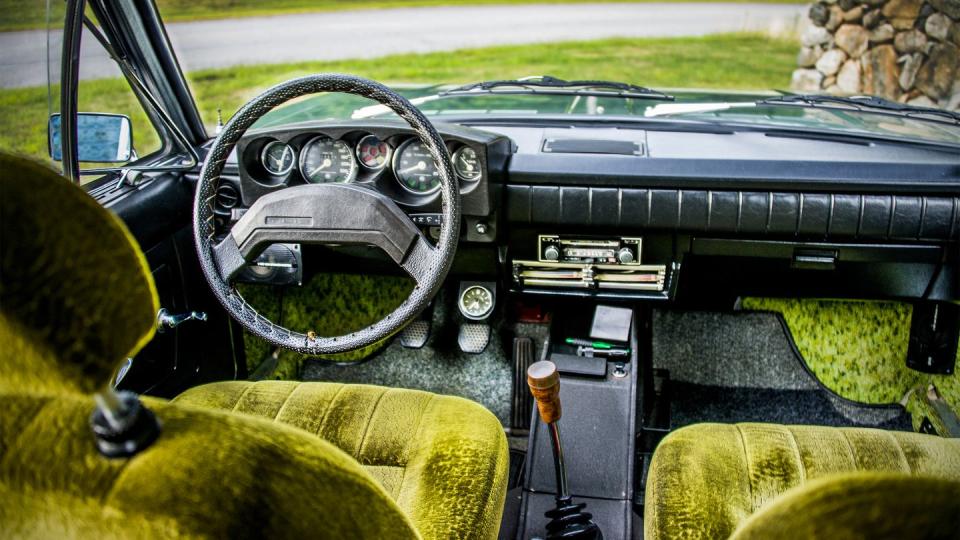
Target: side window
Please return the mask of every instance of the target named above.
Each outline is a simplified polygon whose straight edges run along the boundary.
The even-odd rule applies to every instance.
[[[0,148],[47,162],[60,169],[60,164],[51,158],[49,142],[59,143],[59,134],[54,135],[55,141],[48,141],[50,115],[60,113],[60,58],[63,40],[64,1],[41,2],[35,1],[0,10],[0,105]],[[161,149],[160,137],[137,97],[115,63],[93,35],[86,31],[82,35],[78,95],[78,111],[126,116],[131,120],[128,126],[113,117],[93,117],[85,138],[80,136],[81,155],[85,142],[88,149],[94,146],[91,137],[116,138],[122,127],[132,136],[132,147],[129,152],[116,155],[109,162],[93,161],[81,163],[81,169],[122,166],[124,162],[146,156]],[[102,151],[90,153],[88,157],[100,159],[106,154]],[[81,181],[92,181],[97,176],[83,176]],[[117,156],[127,158],[118,162]]]

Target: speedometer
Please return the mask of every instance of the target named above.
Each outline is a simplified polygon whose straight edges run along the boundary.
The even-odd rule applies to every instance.
[[[440,186],[440,176],[431,155],[418,139],[409,139],[400,146],[395,153],[393,167],[400,185],[405,189],[416,194],[427,194],[435,192]]]
[[[323,136],[319,136],[312,139],[304,146],[300,154],[300,170],[303,176],[308,182],[317,183],[346,183],[351,182],[357,177],[357,165],[353,153],[348,145],[342,141]]]

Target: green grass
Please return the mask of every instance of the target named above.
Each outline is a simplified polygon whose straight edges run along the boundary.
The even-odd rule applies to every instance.
[[[409,7],[474,5],[537,4],[578,3],[590,0],[156,0],[162,17],[168,22],[262,16],[312,12]],[[35,2],[25,5],[23,0],[0,0],[0,31],[22,30],[46,27],[45,2]],[[803,2],[799,0],[602,0],[609,3],[666,2],[688,2],[692,1],[781,4],[798,4]],[[58,10],[56,15],[62,17],[62,7],[54,1],[54,8]]]
[[[795,41],[750,34],[730,34],[693,38],[623,39],[496,47],[427,54],[408,54],[379,59],[250,66],[192,72],[188,76],[202,115],[208,126],[214,126],[217,106],[222,107],[225,120],[244,103],[269,86],[305,74],[330,71],[351,73],[388,83],[453,83],[541,74],[548,74],[564,78],[611,79],[664,88],[675,87],[745,89],[767,89],[788,86],[797,48]],[[47,100],[46,87],[0,90],[0,148],[40,157],[46,157],[46,134]],[[142,154],[157,145],[157,139],[143,113],[133,114],[139,107],[123,80],[101,80],[81,82],[80,109],[89,111],[127,113],[133,118],[137,150]]]

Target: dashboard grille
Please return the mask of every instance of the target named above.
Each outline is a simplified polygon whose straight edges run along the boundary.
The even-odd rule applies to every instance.
[[[238,203],[240,198],[239,193],[236,187],[228,183],[223,183],[217,190],[215,200],[215,212],[219,214],[229,214],[232,208],[234,208]]]

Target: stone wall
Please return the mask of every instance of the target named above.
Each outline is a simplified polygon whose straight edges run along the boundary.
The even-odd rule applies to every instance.
[[[960,0],[820,0],[809,7],[809,24],[801,34],[802,47],[797,59],[798,69],[794,71],[791,85],[796,92],[848,95],[870,94],[921,106],[936,106],[950,110],[960,110]]]

